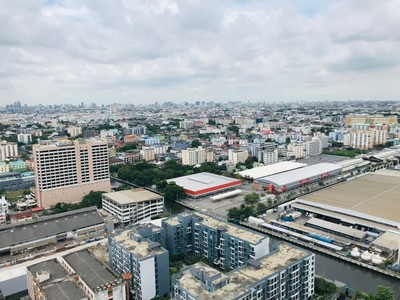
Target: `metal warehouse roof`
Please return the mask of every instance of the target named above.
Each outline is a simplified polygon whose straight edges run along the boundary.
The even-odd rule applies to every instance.
[[[236,182],[240,183],[240,180],[219,175],[213,174],[206,172],[195,174],[175,178],[167,180],[167,183],[174,182],[178,185],[183,187],[185,189],[193,191],[198,191],[211,188],[214,188],[222,185],[235,183]]]
[[[108,193],[103,194],[103,198],[109,199],[114,201],[122,205],[138,202],[142,202],[145,201],[158,199],[162,198],[162,196],[158,194],[142,188],[137,188],[135,189],[127,190]]]
[[[329,172],[333,172],[342,170],[342,167],[335,164],[329,163],[321,163],[312,165],[298,169],[270,176],[259,178],[259,181],[262,182],[271,183],[277,186],[282,186],[297,182],[301,180],[309,178],[323,174]]]
[[[347,234],[345,235],[356,237],[354,238],[362,239],[366,234],[365,232],[358,230],[345,226],[337,224],[320,219],[314,218],[312,218],[306,222],[306,225],[312,225],[332,231],[338,233]]]
[[[43,238],[54,236],[58,234],[104,223],[103,219],[99,214],[95,206],[70,212],[42,218],[38,220],[16,224],[13,224],[5,226],[0,229],[0,249],[23,243],[37,240]]]
[[[275,164],[264,166],[238,172],[242,177],[248,176],[249,177],[255,179],[280,173],[300,168],[307,166],[307,164],[290,161],[283,161],[285,162],[280,162]]]

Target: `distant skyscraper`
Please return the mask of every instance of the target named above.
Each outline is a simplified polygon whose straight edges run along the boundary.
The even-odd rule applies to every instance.
[[[109,175],[109,168],[108,147],[106,142],[94,142],[81,140],[81,141],[51,142],[47,144],[33,145],[34,164],[36,167],[36,198],[39,206],[47,208],[59,202],[71,203],[80,201],[83,197],[91,191],[99,191],[110,192],[111,190]]]

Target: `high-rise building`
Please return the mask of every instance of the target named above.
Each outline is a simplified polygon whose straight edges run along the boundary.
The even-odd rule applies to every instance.
[[[290,245],[285,243],[280,243],[275,250],[270,254],[257,259],[247,260],[244,266],[225,274],[203,263],[197,263],[191,266],[188,266],[172,277],[172,299],[182,300],[219,299],[234,300],[258,299],[279,300],[293,299],[302,300],[310,300],[314,292],[315,264],[315,255],[309,252]]]
[[[269,253],[269,238],[263,235],[257,233],[223,221],[202,213],[196,212],[189,214],[183,214],[163,220],[162,225],[166,233],[166,246],[171,256],[175,256],[193,254],[204,257],[211,260],[222,269],[233,269],[244,265],[247,260],[252,259],[257,259]]]
[[[17,143],[13,143],[5,141],[1,141],[0,146],[0,161],[5,161],[5,160],[10,158],[14,158],[18,156],[18,148]]]
[[[265,165],[269,165],[274,164],[278,162],[278,157],[279,155],[277,147],[276,149],[272,150],[266,150],[259,152],[259,162],[261,162]]]
[[[345,119],[345,125],[347,126],[351,126],[359,124],[370,124],[368,125],[375,124],[394,124],[398,123],[398,121],[397,116],[391,116],[385,117],[382,115],[347,115]]]
[[[132,276],[130,282],[131,299],[138,300],[149,300],[158,296],[163,297],[168,295],[170,290],[169,261],[168,251],[161,246],[160,243],[151,241],[133,230],[124,230],[115,233],[108,238],[109,256],[109,266],[115,273],[120,274],[130,273]]]
[[[365,150],[372,149],[376,145],[384,145],[387,141],[388,132],[387,125],[372,125],[365,129],[356,129],[350,132],[350,146],[356,148]]]
[[[36,179],[36,186],[35,195],[38,202],[38,206],[47,208],[59,202],[70,203],[82,201],[82,197],[92,191],[98,191],[111,192],[109,173],[109,164],[107,143],[94,141],[77,140],[73,142],[69,141],[60,142],[48,141],[38,145],[33,145],[33,151]]]
[[[21,134],[17,134],[17,141],[25,144],[30,144],[32,141],[32,135],[29,133],[19,133]]]
[[[200,146],[197,148],[189,148],[185,150],[182,150],[182,164],[185,165],[195,165],[200,164],[206,161],[206,151]]]
[[[234,166],[235,165],[239,163],[244,163],[249,156],[249,152],[247,151],[241,151],[230,149],[228,151],[228,160],[233,162]]]

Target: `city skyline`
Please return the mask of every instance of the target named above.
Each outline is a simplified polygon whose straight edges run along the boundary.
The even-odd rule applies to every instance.
[[[57,1],[7,2],[0,3],[0,54],[3,59],[0,65],[0,106],[20,101],[29,105],[92,102],[99,104],[122,103],[143,104],[168,101],[181,102],[205,101],[226,102],[230,100],[251,101],[305,101],[374,99],[381,100],[398,99],[399,51],[398,15],[400,8],[395,1],[364,1],[361,6],[358,1],[320,1],[316,4],[305,1],[177,1],[162,0],[153,2],[122,1],[112,6],[74,1],[65,2]]]

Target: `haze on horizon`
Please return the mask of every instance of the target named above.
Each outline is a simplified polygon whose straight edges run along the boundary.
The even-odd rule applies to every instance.
[[[180,1],[165,0],[153,1],[138,1],[116,0],[111,3],[99,1],[27,1],[0,1],[0,106],[17,101],[31,105],[41,103],[46,104],[92,102],[100,103],[120,102],[133,104],[169,101],[226,101],[231,100],[270,101],[374,99],[399,99],[400,51],[400,6],[396,0],[378,1],[332,0],[306,1],[287,0],[221,1],[206,0]]]

